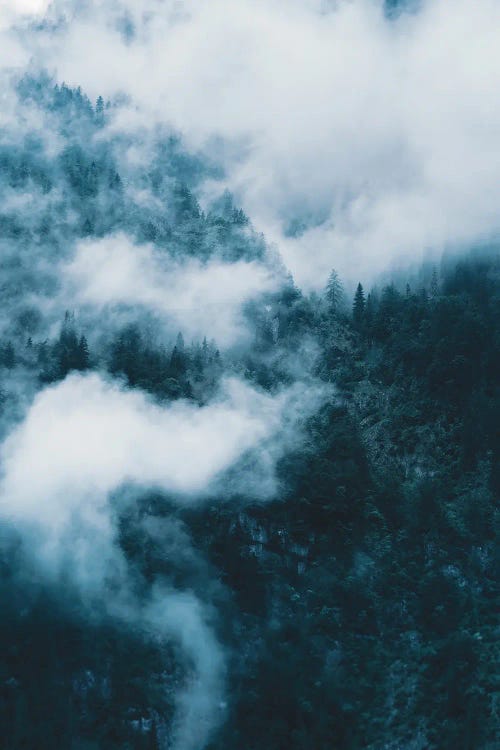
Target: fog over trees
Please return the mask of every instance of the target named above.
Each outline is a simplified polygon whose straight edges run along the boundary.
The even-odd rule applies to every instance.
[[[6,750],[436,750],[494,750],[498,741],[498,502],[500,491],[500,255],[494,231],[416,262],[365,268],[355,260],[346,278],[333,261],[323,277],[324,254],[313,274],[319,283],[301,285],[284,258],[230,190],[228,154],[249,144],[198,143],[166,122],[148,121],[130,96],[94,95],[34,63],[2,69],[3,111],[0,130],[0,746]],[[133,2],[114,19],[124,40],[134,41]],[[418,12],[413,4],[385,3],[384,25]],[[63,33],[51,15],[32,22],[30,35]],[[301,242],[312,236],[299,211],[294,231]]]

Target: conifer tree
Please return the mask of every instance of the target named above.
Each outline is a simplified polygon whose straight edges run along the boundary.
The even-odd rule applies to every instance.
[[[437,273],[435,268],[434,267],[431,279],[430,288],[430,296],[433,300],[434,299],[438,296],[439,292],[439,285]]]
[[[363,287],[361,283],[358,283],[354,298],[353,305],[353,322],[355,326],[359,330],[362,326],[364,321],[365,313],[365,297]]]
[[[325,296],[331,313],[336,313],[343,300],[343,285],[336,270],[333,269],[329,277],[326,289],[326,293]]]
[[[77,369],[84,370],[88,369],[89,365],[89,352],[88,343],[86,338],[83,334],[80,338],[78,348],[78,365]]]

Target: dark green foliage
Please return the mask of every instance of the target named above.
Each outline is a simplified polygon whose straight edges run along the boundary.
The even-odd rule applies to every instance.
[[[114,375],[125,376],[128,386],[139,387],[162,399],[191,398],[195,395],[199,398],[210,393],[222,373],[222,365],[218,351],[204,340],[203,347],[195,344],[187,349],[184,345],[182,334],[178,335],[176,344],[170,350],[147,343],[138,326],[128,326],[112,341],[110,357],[108,363],[109,371]]]
[[[220,554],[233,571],[245,571],[260,588],[249,591],[234,572],[225,580],[236,589],[251,634],[255,630],[256,601],[273,612],[273,618],[259,634],[260,651],[254,652],[239,689],[238,710],[227,730],[234,745],[256,744],[266,748],[294,747],[380,748],[385,746],[427,748],[493,748],[496,724],[492,691],[499,662],[493,644],[498,623],[492,604],[499,601],[494,553],[498,530],[498,312],[498,262],[470,263],[446,273],[438,292],[401,295],[393,285],[366,299],[364,325],[355,325],[357,340],[336,328],[337,356],[325,353],[324,375],[344,384],[344,404],[326,406],[310,422],[301,449],[285,457],[280,466],[285,503],[247,511],[248,517],[233,540],[240,552],[240,562],[233,561],[233,543],[227,538]],[[454,369],[444,384],[429,376],[429,365],[455,358],[458,350],[476,366]],[[325,328],[326,344],[334,333]]]
[[[43,367],[40,377],[43,382],[50,382],[62,379],[69,373],[73,371],[86,371],[90,365],[89,349],[86,337],[82,334],[78,335],[75,325],[74,316],[67,311],[58,339],[50,346],[46,341],[38,345],[38,361]]]
[[[363,288],[361,284],[362,283],[358,283],[353,303],[353,324],[356,329],[361,330],[363,327],[365,320],[365,297]]]
[[[3,582],[1,590],[3,604],[0,631],[3,647],[0,668],[0,724],[2,728],[2,746],[5,750],[63,748],[93,748],[101,750],[144,750],[157,747],[157,715],[168,720],[172,713],[165,689],[165,674],[170,672],[171,682],[179,678],[172,651],[166,646],[129,632],[127,628],[105,619],[98,624],[89,623],[78,601],[63,602],[48,591],[20,590]],[[148,672],[148,681],[141,679],[144,669]],[[17,609],[22,602],[22,613]]]
[[[494,561],[498,530],[499,464],[498,261],[465,261],[445,271],[435,294],[399,290],[392,285],[366,296],[357,289],[359,317],[331,316],[330,305],[290,287],[249,313],[256,336],[240,364],[247,377],[272,391],[286,381],[281,358],[306,340],[315,340],[320,350],[315,373],[337,387],[336,394],[304,424],[299,442],[278,462],[279,497],[263,506],[239,497],[226,504],[176,511],[165,497],[146,495],[119,522],[119,543],[144,590],[165,577],[180,589],[194,589],[219,609],[224,642],[232,654],[228,688],[231,700],[228,718],[210,747],[321,748],[380,750],[387,742],[429,750],[462,747],[472,750],[490,750],[494,742],[498,583]],[[172,673],[172,694],[162,696],[150,658],[160,656],[146,640],[115,629],[117,624],[89,624],[62,609],[57,622],[33,609],[21,625],[14,611],[3,618],[4,659],[0,714],[8,749],[47,747],[47,733],[59,744],[107,749],[161,747],[157,723],[170,721],[177,663],[172,654],[160,655]],[[158,346],[139,324],[123,328],[94,360],[73,315],[67,313],[56,341],[39,342],[23,334],[41,323],[23,315],[19,340],[3,346],[3,366],[39,366],[45,380],[58,379],[73,371],[99,366],[159,399],[208,398],[225,367],[214,343],[186,344],[181,333],[168,347]],[[181,560],[170,552],[173,538],[188,550],[192,544],[198,555]],[[153,538],[147,529],[150,518],[170,524]],[[4,567],[4,588],[10,592],[12,576]],[[77,687],[84,674],[89,683],[82,694]]]

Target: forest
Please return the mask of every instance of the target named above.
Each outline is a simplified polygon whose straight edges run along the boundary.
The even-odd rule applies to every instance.
[[[0,586],[1,590],[0,743],[3,750],[310,750],[494,750],[500,737],[498,547],[500,478],[500,254],[494,242],[462,249],[376,280],[361,278],[354,288],[333,269],[320,291],[301,291],[278,254],[224,187],[223,168],[185,146],[180,136],[165,129],[127,135],[111,126],[117,102],[96,100],[45,75],[21,75],[16,82],[17,122],[2,129],[0,144],[0,431],[3,459],[0,493]],[[230,389],[246,418],[216,472],[195,486],[192,477],[221,437],[204,429],[220,420],[231,441],[237,417],[223,401]],[[86,447],[98,442],[106,456],[72,453],[74,433]],[[165,452],[186,457],[188,470],[164,469]],[[85,412],[103,414],[112,415],[89,432]],[[221,188],[206,201],[200,188],[209,180]],[[230,285],[236,289],[230,307],[222,299]],[[130,430],[130,447],[122,448],[122,433]],[[23,445],[40,450],[32,462]],[[51,467],[64,477],[55,486]],[[52,507],[68,513],[63,522]]]

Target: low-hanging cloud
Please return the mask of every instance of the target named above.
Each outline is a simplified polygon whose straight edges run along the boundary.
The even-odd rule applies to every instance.
[[[177,696],[177,712],[171,732],[172,738],[171,746],[177,750],[198,750],[205,746],[207,739],[223,718],[226,704],[223,690],[225,667],[225,655],[212,630],[208,624],[206,614],[200,601],[190,592],[166,592],[158,588],[153,594],[152,601],[146,613],[147,621],[157,632],[166,631],[176,638],[184,654],[190,661],[194,674],[185,687]]]
[[[202,338],[206,335],[215,338],[219,346],[230,346],[245,339],[248,333],[243,314],[245,303],[259,294],[275,290],[280,283],[278,277],[260,263],[241,261],[227,263],[215,258],[205,263],[195,259],[179,261],[171,258],[166,251],[157,251],[151,244],[135,245],[124,233],[97,240],[79,242],[72,260],[64,266],[62,275],[66,283],[66,298],[72,304],[87,305],[94,309],[140,306],[160,316],[175,330],[181,330],[189,337]]]
[[[211,148],[216,137],[226,167],[227,181],[257,225],[276,241],[300,284],[322,285],[332,265],[349,277],[371,275],[391,263],[417,260],[424,253],[495,237],[499,230],[500,107],[497,95],[500,82],[500,4],[495,0],[430,0],[420,3],[417,10],[388,19],[379,0],[313,1],[216,0],[212,2],[160,0],[110,2],[94,1],[86,3],[57,2],[52,5],[55,19],[61,11],[67,20],[45,37],[43,31],[25,38],[34,59],[73,85],[81,85],[94,96],[128,92],[133,105],[121,111],[120,126],[133,128],[135,123],[167,122],[180,130],[192,146]]]
[[[141,391],[128,389],[93,372],[87,375],[73,374],[60,383],[47,387],[36,395],[24,418],[9,433],[1,445],[0,484],[0,520],[36,539],[35,551],[41,569],[50,577],[57,577],[63,569],[70,572],[80,588],[91,589],[108,575],[106,560],[114,558],[114,515],[131,494],[117,491],[127,488],[164,490],[178,505],[189,505],[209,497],[222,497],[244,491],[247,497],[265,499],[273,496],[280,489],[275,473],[278,459],[300,438],[300,426],[326,396],[325,389],[310,383],[297,383],[273,395],[259,391],[235,377],[224,379],[217,395],[204,406],[180,400],[161,407],[152,401]]]
[[[160,408],[139,391],[130,391],[96,374],[73,375],[39,393],[25,416],[1,445],[0,520],[12,526],[24,538],[39,575],[56,584],[62,577],[76,588],[91,606],[97,602],[115,619],[175,641],[189,669],[185,682],[176,692],[177,711],[166,746],[180,750],[200,750],[224,716],[225,654],[214,633],[206,607],[193,592],[179,592],[164,582],[158,582],[150,593],[137,601],[125,558],[117,542],[116,502],[127,503],[135,493],[112,493],[126,485],[161,488],[181,505],[224,487],[216,480],[250,449],[257,451],[274,436],[281,441],[291,394],[266,395],[233,378],[226,380],[218,397],[203,407],[181,401]],[[265,448],[264,464],[267,471],[271,453]],[[258,474],[258,460],[251,469]]]
[[[5,28],[9,28],[12,23],[28,18],[40,17],[47,10],[50,0],[7,0],[0,5],[0,31]]]
[[[23,422],[13,430],[2,446],[2,479],[0,487],[0,512],[4,518],[30,523],[34,522],[57,534],[77,515],[82,521],[98,519],[102,510],[106,516],[105,500],[109,493],[128,482],[141,486],[158,487],[186,500],[197,495],[206,495],[217,476],[232,465],[242,454],[279,429],[284,396],[273,397],[259,392],[235,378],[226,380],[221,395],[204,407],[180,400],[164,407],[154,404],[140,391],[126,390],[96,374],[84,376],[73,375],[57,385],[47,388],[37,395]]]

